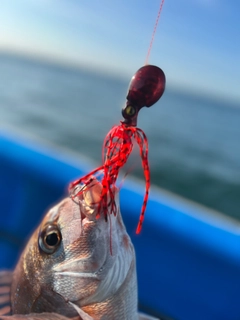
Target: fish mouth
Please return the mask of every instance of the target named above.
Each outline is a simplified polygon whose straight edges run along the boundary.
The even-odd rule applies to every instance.
[[[96,211],[98,210],[102,197],[101,198],[102,190],[102,184],[93,176],[92,175],[89,179],[89,183],[87,182],[83,185],[80,184],[76,186],[72,191],[71,189],[70,197],[74,203],[80,206],[80,209],[82,222],[87,222],[91,221],[96,220]]]
[[[97,273],[89,273],[69,271],[55,271],[54,274],[59,275],[72,277],[77,278],[90,278],[98,280],[98,276]]]
[[[53,291],[59,294],[67,301],[75,302],[78,301],[79,303],[84,299],[89,298],[92,294],[93,290],[94,292],[98,289],[100,281],[94,273],[85,272],[67,271],[58,271],[54,272],[53,279]]]

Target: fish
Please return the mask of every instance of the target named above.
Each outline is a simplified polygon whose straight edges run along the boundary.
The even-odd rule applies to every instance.
[[[67,197],[48,211],[26,245],[13,272],[7,271],[0,272],[0,320],[38,320],[42,319],[57,320],[111,320],[131,320],[156,319],[138,312],[137,278],[136,271],[136,258],[133,245],[124,225],[119,206],[119,190],[115,190],[115,200],[117,208],[116,215],[108,214],[107,223],[103,214],[97,218],[98,205],[101,200],[102,184],[93,177],[90,185],[81,187],[82,192],[76,191],[77,196],[73,198]]]

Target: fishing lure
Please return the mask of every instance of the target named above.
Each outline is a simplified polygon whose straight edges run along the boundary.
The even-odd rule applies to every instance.
[[[126,104],[122,111],[124,120],[110,130],[104,140],[103,147],[103,164],[83,177],[69,184],[70,196],[73,198],[79,195],[90,186],[93,181],[92,176],[103,172],[102,182],[102,187],[101,199],[98,205],[97,218],[102,208],[106,222],[108,217],[108,212],[112,213],[116,215],[117,208],[115,202],[115,188],[120,169],[125,165],[133,149],[133,141],[135,140],[139,146],[143,169],[146,183],[144,199],[136,232],[138,234],[141,230],[148,199],[150,186],[150,170],[148,160],[148,141],[144,131],[137,127],[137,119],[140,109],[145,106],[149,107],[156,103],[162,95],[165,89],[165,73],[158,67],[153,65],[149,65],[148,61],[161,12],[165,0],[161,0],[159,9],[150,44],[146,59],[145,65],[138,70],[132,78],[129,86]],[[108,199],[108,193],[110,196],[110,202]],[[82,189],[78,187],[82,185]]]
[[[83,183],[85,189],[91,183],[93,174],[103,173],[102,182],[102,189],[101,200],[98,205],[98,216],[102,208],[106,220],[107,222],[108,212],[112,213],[116,216],[115,191],[115,186],[120,170],[126,163],[130,155],[133,148],[133,140],[136,141],[139,147],[146,184],[145,189],[145,194],[136,233],[140,233],[147,204],[150,186],[150,172],[148,160],[148,141],[144,131],[137,127],[137,119],[140,109],[145,106],[150,107],[158,101],[164,92],[166,82],[164,72],[159,67],[152,65],[145,65],[138,70],[132,78],[128,91],[126,104],[122,111],[124,120],[110,130],[104,140],[103,147],[103,164],[83,177],[69,184],[71,197],[77,196],[84,190],[77,187]],[[110,196],[110,201],[108,198],[108,193]]]

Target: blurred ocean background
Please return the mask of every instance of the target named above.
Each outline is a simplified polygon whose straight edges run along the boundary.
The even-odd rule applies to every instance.
[[[240,219],[240,109],[238,103],[230,100],[215,96],[184,90],[178,89],[167,82],[167,88],[160,101],[150,108],[143,108],[139,114],[138,126],[144,130],[149,140],[149,155],[152,183],[184,197],[190,199],[231,216]],[[112,126],[121,120],[121,109],[124,104],[130,78],[102,71],[93,71],[94,69],[67,66],[3,52],[0,55],[0,129],[24,131],[29,137],[34,136],[46,141],[92,158],[99,164],[101,160],[101,151],[103,139]],[[141,163],[137,148],[133,155],[136,163],[129,174],[143,178]]]

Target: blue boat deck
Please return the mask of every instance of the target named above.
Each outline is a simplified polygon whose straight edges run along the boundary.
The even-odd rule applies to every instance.
[[[121,208],[123,218],[136,250],[140,309],[157,316],[163,315],[178,320],[240,320],[240,305],[239,301],[240,291],[240,227],[237,222],[171,195],[161,190],[152,188],[142,232],[137,236],[135,232],[144,193],[144,186],[127,178],[120,192]],[[0,199],[1,203],[0,224],[0,268],[13,268],[18,258],[20,252],[26,240],[39,222],[44,212],[65,195],[68,183],[94,167],[82,159],[67,155],[49,147],[43,146],[0,131]]]

